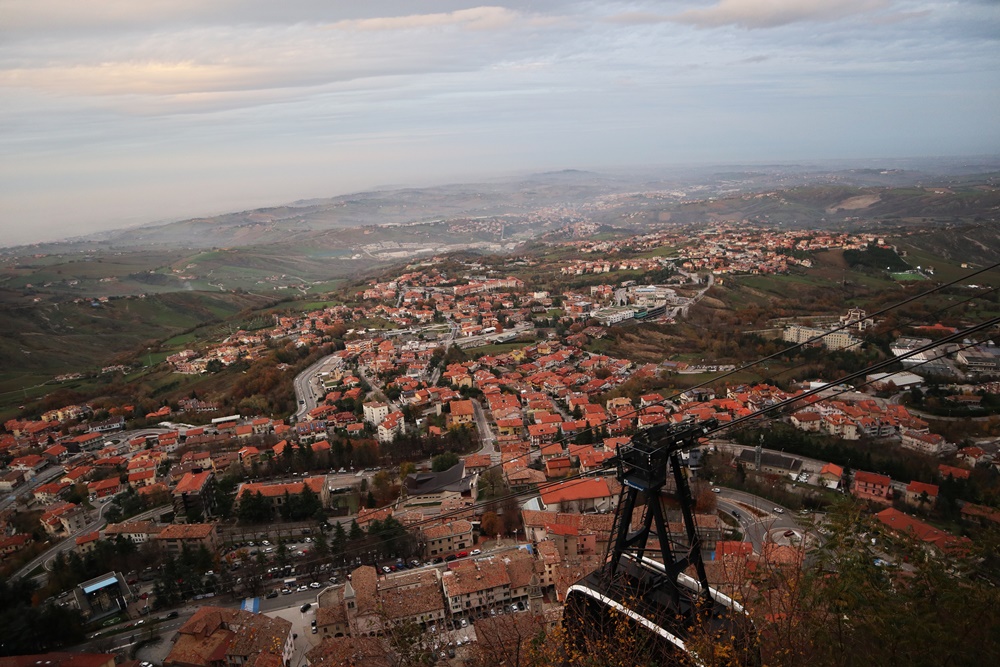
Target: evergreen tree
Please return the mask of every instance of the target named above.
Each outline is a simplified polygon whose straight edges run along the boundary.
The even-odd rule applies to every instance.
[[[341,523],[338,521],[335,525],[333,535],[332,543],[331,545],[333,553],[338,555],[342,554],[347,544],[347,535]]]
[[[257,524],[266,522],[270,520],[272,516],[272,512],[270,504],[260,491],[248,494],[244,494],[240,501],[237,515],[241,523],[248,524]]]
[[[303,484],[303,489],[300,495],[299,493],[298,516],[297,520],[303,520],[315,516],[318,511],[322,511],[322,502],[317,494],[307,484]]]
[[[349,534],[349,538],[351,541],[358,540],[364,538],[365,534],[358,524],[356,520],[352,520]]]
[[[284,491],[283,502],[279,509],[280,516],[285,521],[290,521],[292,510],[292,497],[287,489]]]
[[[322,558],[326,558],[330,552],[330,548],[325,534],[321,531],[313,538],[313,543],[316,555]]]

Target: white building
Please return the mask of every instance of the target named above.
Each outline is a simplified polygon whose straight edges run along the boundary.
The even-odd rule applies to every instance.
[[[363,404],[363,415],[364,421],[374,425],[381,423],[389,414],[389,408],[388,404],[379,402],[373,402]]]

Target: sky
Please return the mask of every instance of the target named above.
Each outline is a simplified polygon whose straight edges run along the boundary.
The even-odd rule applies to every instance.
[[[233,211],[392,185],[422,186],[549,169],[595,169],[642,165],[1000,154],[1000,0],[663,0],[648,2],[400,0],[0,0],[0,246],[32,243],[136,224]]]

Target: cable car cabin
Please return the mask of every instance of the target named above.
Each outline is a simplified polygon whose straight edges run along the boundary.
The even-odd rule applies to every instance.
[[[760,661],[756,630],[741,605],[710,587],[701,554],[701,542],[694,519],[692,497],[679,453],[696,446],[697,440],[716,424],[713,420],[699,423],[685,422],[654,427],[639,434],[627,445],[619,446],[613,460],[622,489],[603,566],[568,588],[564,616],[568,631],[581,651],[604,650],[635,651],[635,664],[701,665],[725,655],[724,664],[756,666]],[[669,471],[672,475],[687,539],[672,540],[661,502]],[[635,510],[642,512],[639,522],[632,522]],[[685,572],[691,567],[696,578]],[[647,557],[647,550],[659,558]]]
[[[609,582],[600,570],[587,575],[568,589],[563,616],[569,636],[574,638],[580,651],[594,650],[594,642],[608,646],[627,644],[619,650],[632,652],[640,665],[688,665],[694,667],[705,663],[697,651],[718,638],[720,644],[731,645],[736,649],[727,664],[753,666],[760,665],[756,631],[741,604],[711,588],[708,596],[701,595],[702,587],[696,579],[682,573],[678,578],[679,607],[674,607],[674,599],[662,564],[647,558],[637,561],[626,553],[622,558],[615,581]],[[698,639],[691,641],[694,624]]]

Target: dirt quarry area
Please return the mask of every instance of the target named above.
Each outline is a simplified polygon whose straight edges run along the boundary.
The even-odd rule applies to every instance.
[[[872,205],[880,200],[880,195],[876,194],[867,194],[848,198],[834,205],[826,208],[826,213],[834,213],[840,210],[856,210],[866,208]]]

